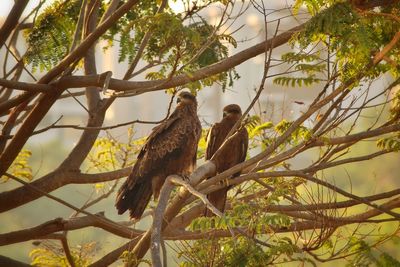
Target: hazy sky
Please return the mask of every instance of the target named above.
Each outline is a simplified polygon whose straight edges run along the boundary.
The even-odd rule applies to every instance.
[[[12,7],[14,3],[14,0],[0,0],[1,1],[0,14],[0,18],[5,18],[8,14]],[[39,0],[30,0],[28,4],[27,8],[25,8],[24,15],[27,15],[32,8],[33,8],[41,1]],[[171,3],[169,3],[171,7],[172,8],[177,11],[182,11],[183,7],[183,4],[179,1],[175,2],[171,1],[168,1]],[[48,2],[47,4],[51,3],[53,1],[46,1]]]
[[[14,3],[14,0],[1,0],[0,17],[4,17],[7,16],[7,15],[11,9]],[[24,15],[27,15],[32,8],[33,8],[41,1],[37,0],[30,0],[28,4],[27,8],[25,8]]]

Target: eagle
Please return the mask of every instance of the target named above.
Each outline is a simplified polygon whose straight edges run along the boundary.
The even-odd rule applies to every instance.
[[[234,166],[235,165],[244,161],[246,157],[248,146],[248,133],[245,127],[240,127],[237,133],[227,140],[228,143],[223,147],[223,150],[218,152],[218,157],[212,157],[224,142],[229,132],[241,117],[242,113],[240,106],[235,104],[231,104],[224,107],[223,112],[223,118],[219,123],[215,123],[211,128],[207,136],[207,147],[205,156],[206,160],[212,160],[216,165],[216,170],[218,174]],[[209,200],[216,208],[222,212],[224,212],[227,195],[228,187],[225,187],[209,194],[207,196]],[[210,217],[214,215],[209,209],[205,209],[205,216]],[[240,173],[236,173],[233,177],[240,175]]]
[[[183,91],[178,94],[177,99],[177,105],[174,111],[165,121],[153,128],[145,143],[138,154],[136,161],[129,176],[119,190],[116,199],[115,205],[119,214],[123,214],[128,209],[131,219],[140,219],[153,194],[156,200],[167,176],[174,174],[183,175],[189,175],[195,167],[197,155],[197,148],[201,133],[201,124],[197,115],[197,102],[195,96],[189,92]]]

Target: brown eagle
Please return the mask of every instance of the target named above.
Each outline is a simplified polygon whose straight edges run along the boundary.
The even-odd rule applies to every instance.
[[[210,160],[218,149],[224,142],[228,134],[237,121],[241,118],[242,114],[241,108],[234,103],[223,108],[223,118],[220,123],[215,123],[210,130],[207,137],[207,141],[206,160]],[[216,165],[218,174],[245,160],[248,146],[248,134],[245,127],[241,127],[236,135],[232,138],[228,140],[222,151],[220,151],[218,157],[212,159]],[[226,187],[211,193],[207,196],[209,200],[216,208],[222,212],[224,211],[228,188]],[[205,216],[213,216],[213,214],[210,210],[206,209]],[[240,175],[240,173],[236,173],[233,177]]]
[[[167,176],[172,174],[189,175],[195,166],[198,142],[201,135],[201,125],[197,115],[197,102],[195,96],[188,92],[181,92],[177,98],[177,105],[173,113],[162,123],[154,128],[137,156],[137,160],[129,176],[119,190],[117,196],[115,205],[119,214],[123,214],[128,208],[132,219],[139,219],[142,215],[153,194],[156,199]]]

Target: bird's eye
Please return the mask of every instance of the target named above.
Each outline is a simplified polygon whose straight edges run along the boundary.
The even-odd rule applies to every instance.
[[[228,114],[225,110],[223,113],[223,117],[226,117]]]
[[[181,101],[181,98],[179,96],[176,101],[178,103],[182,102]]]

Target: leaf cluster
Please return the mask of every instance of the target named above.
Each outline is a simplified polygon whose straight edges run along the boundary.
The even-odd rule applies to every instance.
[[[284,260],[300,252],[299,248],[291,242],[290,238],[270,239],[267,247],[257,243],[255,238],[260,238],[258,235],[254,238],[245,236],[239,236],[234,238],[204,239],[185,244],[178,255],[178,257],[185,259],[180,263],[180,266],[268,266],[274,263],[279,257],[283,257]]]
[[[389,43],[400,28],[400,23],[390,16],[397,16],[398,6],[392,5],[387,8],[372,12],[364,12],[357,10],[350,2],[332,1],[296,1],[307,5],[314,15],[309,21],[304,31],[294,37],[294,41],[298,43],[301,49],[305,49],[316,44],[324,45],[332,55],[335,55],[333,62],[338,68],[342,81],[347,81],[358,76],[361,70],[364,72],[367,78],[374,78],[385,72],[390,71],[398,77],[399,71],[398,66],[390,63],[390,61],[399,59],[399,50],[395,47],[389,51],[385,56],[390,60],[383,61],[379,64],[373,66],[372,61],[375,55],[381,51],[383,47]],[[311,3],[318,3],[314,5]]]
[[[262,122],[258,116],[254,116],[247,125],[247,129],[248,129],[251,147],[257,147],[261,144],[261,148],[264,150],[273,143],[276,137],[284,133],[284,132],[293,124],[285,119],[275,124],[270,121]],[[297,143],[308,140],[312,137],[312,133],[310,129],[302,125],[295,130],[282,146],[299,144]]]
[[[150,37],[141,57],[142,60],[154,66],[158,66],[157,70],[147,74],[146,79],[150,80],[167,78],[171,75],[185,74],[189,76],[198,69],[215,63],[228,56],[228,45],[237,46],[236,40],[230,34],[219,34],[217,29],[209,24],[203,19],[191,20],[191,23],[187,23],[188,17],[175,13],[167,6],[162,13],[157,13],[160,2],[155,0],[141,1],[105,33],[101,38],[109,42],[105,49],[118,45],[119,61],[125,61],[132,62],[136,56],[146,34]],[[31,65],[34,71],[38,69],[42,71],[51,69],[69,53],[81,6],[81,1],[75,0],[68,1],[57,0],[40,14],[34,24],[34,28],[25,32],[28,45],[28,49],[25,59],[27,63]],[[223,89],[232,85],[234,80],[240,78],[235,70],[231,70],[188,84],[187,87],[193,90],[199,90],[204,86],[208,86],[217,82],[222,84]],[[106,4],[102,4],[100,15],[104,12]],[[207,1],[205,6],[217,1]]]
[[[382,138],[377,141],[377,144],[378,148],[383,149],[391,150],[396,152],[400,151],[400,134],[398,134],[392,137]]]
[[[22,178],[28,181],[31,181],[33,177],[32,174],[32,169],[29,164],[29,160],[32,155],[31,151],[26,149],[22,149],[8,170],[9,173],[17,177]],[[0,179],[1,182],[7,182],[9,179],[9,177],[4,175]]]
[[[281,56],[282,61],[287,63],[292,64],[295,71],[300,73],[306,76],[280,76],[274,79],[273,82],[278,85],[295,87],[296,86],[300,87],[313,85],[322,81],[324,79],[318,78],[318,74],[323,73],[326,69],[326,64],[321,62],[321,57],[317,54],[306,53],[303,51],[297,52],[299,53],[291,52],[286,53]]]
[[[148,266],[152,266],[151,261],[150,261],[146,259],[142,259],[138,260],[135,254],[130,251],[125,251],[121,254],[120,259],[127,265],[134,266],[146,264]]]
[[[70,49],[80,9],[80,1],[75,0],[67,1],[57,0],[50,6],[45,9],[37,18],[32,29],[25,30],[25,35],[28,47],[27,52],[24,58],[27,64],[31,64],[33,71],[40,70],[40,71],[49,70],[68,54]]]
[[[90,153],[89,153],[87,158],[85,164],[87,168],[86,172],[90,172],[107,171],[119,169],[124,167],[133,165],[135,161],[136,156],[145,142],[146,137],[134,139],[134,133],[132,128],[128,128],[128,138],[127,142],[121,142],[111,138],[106,137],[98,138],[95,142]]]
[[[65,267],[69,267],[70,265],[68,261],[62,248],[58,246],[54,245],[48,246],[42,246],[38,248],[32,250],[29,255],[32,259],[31,265],[40,267],[53,266]],[[96,242],[92,242],[79,246],[70,248],[72,258],[73,258],[76,267],[84,267],[89,265],[92,261],[94,254],[96,246]]]
[[[352,252],[356,252],[355,257],[345,266],[370,266],[372,265],[380,267],[389,267],[387,266],[400,267],[400,262],[396,259],[385,252],[377,253],[374,250],[366,241],[355,238],[353,238],[351,242],[349,250]]]

